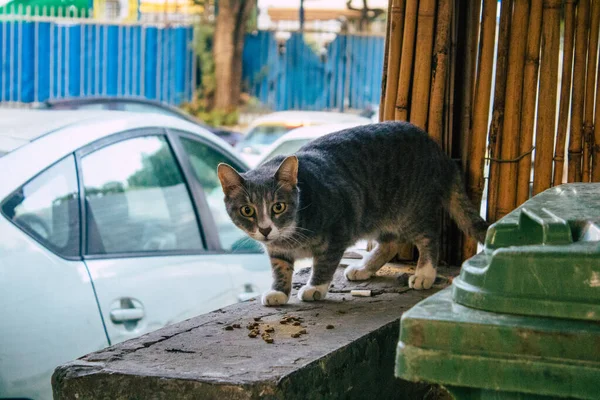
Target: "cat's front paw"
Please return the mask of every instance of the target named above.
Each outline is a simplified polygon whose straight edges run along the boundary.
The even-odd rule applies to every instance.
[[[325,298],[328,292],[329,284],[326,284],[314,286],[307,284],[300,289],[298,293],[298,298],[302,301],[308,301],[321,300]]]
[[[366,269],[367,268],[362,268],[358,266],[348,266],[344,272],[346,279],[350,281],[362,281],[367,280],[372,277],[372,272]]]
[[[432,286],[436,278],[436,269],[431,266],[427,266],[416,269],[415,275],[410,277],[408,282],[410,288],[417,290],[430,289]]]
[[[263,293],[261,301],[264,306],[276,306],[286,304],[288,300],[288,295],[282,292],[274,290],[270,290],[270,291]]]

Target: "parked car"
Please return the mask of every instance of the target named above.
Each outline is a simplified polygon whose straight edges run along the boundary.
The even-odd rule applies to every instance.
[[[226,162],[242,170],[248,168],[226,143],[195,124],[168,116],[106,111],[68,111],[0,110],[0,262],[0,398],[52,399],[50,377],[56,366],[85,354],[206,312],[257,296],[271,285],[270,261],[260,246],[232,224],[226,212],[216,169],[219,162]]]
[[[266,148],[286,133],[294,129],[305,126],[311,126],[336,123],[369,123],[370,119],[351,114],[332,112],[296,111],[284,111],[269,114],[255,120],[249,127],[246,136],[235,146],[242,158],[251,165],[255,165]]]
[[[42,103],[36,108],[40,109],[63,110],[104,110],[127,111],[139,113],[155,113],[167,115],[182,119],[200,126],[218,136],[234,147],[243,136],[241,133],[222,128],[212,127],[200,121],[191,115],[178,108],[156,101],[140,98],[114,97],[93,97],[91,98],[77,98],[54,100],[49,100]]]
[[[354,123],[330,124],[315,126],[309,126],[295,129],[285,134],[268,147],[256,161],[255,165],[249,164],[252,168],[280,155],[290,155],[296,152],[303,146],[309,142],[317,138],[328,134],[360,125],[364,125],[364,123]]]

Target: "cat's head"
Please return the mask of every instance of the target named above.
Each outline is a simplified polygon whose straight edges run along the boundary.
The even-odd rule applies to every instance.
[[[299,190],[297,186],[298,160],[296,156],[290,156],[281,161],[273,160],[241,175],[229,165],[222,163],[218,165],[218,174],[225,196],[225,203],[227,211],[233,222],[253,239],[269,244],[292,236],[296,228],[296,216],[299,199]]]

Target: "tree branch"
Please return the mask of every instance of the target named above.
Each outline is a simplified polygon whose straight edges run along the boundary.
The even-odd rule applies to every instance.
[[[375,8],[369,8],[368,4],[368,0],[362,0],[363,6],[362,8],[357,8],[352,6],[352,0],[347,0],[346,5],[347,9],[354,11],[361,11],[361,18],[370,21],[372,21],[384,13],[385,13],[385,9]]]

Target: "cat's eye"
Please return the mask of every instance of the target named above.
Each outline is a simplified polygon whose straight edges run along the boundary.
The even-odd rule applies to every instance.
[[[281,202],[278,202],[274,204],[273,203],[272,210],[275,214],[279,214],[283,213],[286,209],[286,204]]]
[[[255,213],[255,209],[252,207],[247,205],[240,208],[240,214],[243,216],[248,218],[253,216]]]

